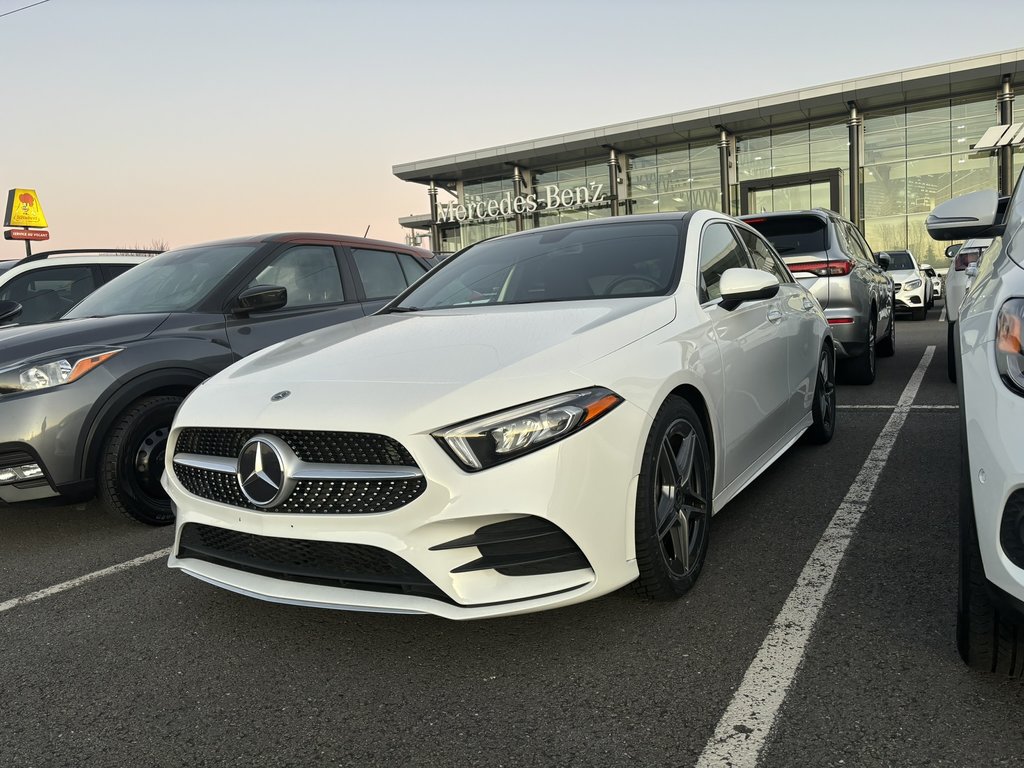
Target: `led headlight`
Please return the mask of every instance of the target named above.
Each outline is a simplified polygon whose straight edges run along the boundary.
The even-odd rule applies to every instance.
[[[484,469],[533,451],[562,439],[592,423],[622,402],[622,398],[607,389],[595,387],[537,401],[471,421],[441,429],[431,435],[458,461],[463,468],[472,471]]]
[[[909,290],[914,290],[918,288],[922,285],[922,280],[914,278],[908,281],[903,285],[904,289]]]
[[[41,389],[71,383],[102,364],[123,350],[123,348],[94,348],[86,350],[76,350],[62,354],[58,353],[48,356],[20,362],[0,370],[0,394]]]
[[[1024,333],[1024,299],[1010,299],[1003,304],[997,317],[996,328],[995,351],[997,369],[1004,383],[1018,394],[1024,396]]]

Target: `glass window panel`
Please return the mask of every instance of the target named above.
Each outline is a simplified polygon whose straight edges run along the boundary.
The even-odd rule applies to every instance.
[[[998,184],[997,171],[997,164],[995,156],[973,157],[969,154],[952,155],[952,185],[951,196],[958,196],[972,192],[997,188]]]
[[[951,153],[950,142],[950,122],[946,121],[911,126],[907,127],[907,156],[911,158],[925,157],[942,154],[947,154]]]
[[[881,217],[906,213],[906,162],[870,166],[864,169],[864,207],[865,217]]]
[[[295,246],[277,256],[251,281],[250,286],[261,284],[282,286],[287,289],[287,307],[305,306],[344,301],[343,289],[337,260],[333,248],[325,246],[307,246]],[[394,253],[381,253],[381,257],[388,260],[401,277],[401,270]],[[399,290],[405,287],[403,282]]]
[[[949,101],[930,105],[912,107],[907,110],[906,119],[907,128],[911,127],[945,122],[949,122],[950,118],[950,106]]]
[[[922,160],[908,161],[907,166],[907,213],[929,213],[938,203],[950,199],[951,179],[950,156],[943,156]]]
[[[777,148],[796,145],[805,146],[809,141],[809,128],[804,127],[797,129],[788,129],[784,132],[773,133],[771,137],[771,143],[773,148]]]
[[[722,210],[721,199],[721,190],[718,186],[706,188],[692,188],[690,194],[690,199],[691,209],[699,209]]]
[[[866,165],[897,160],[906,159],[906,130],[894,130],[878,132],[865,130],[864,139],[864,156]]]
[[[865,236],[867,240],[876,251],[907,249],[907,218],[903,216],[893,216],[870,219],[865,220]]]
[[[906,127],[906,118],[905,109],[900,108],[893,110],[872,112],[867,115],[864,121],[865,130],[870,132],[900,129]]]
[[[634,214],[654,213],[659,212],[658,199],[658,195],[634,195],[634,202],[632,210]]]
[[[722,275],[727,269],[735,267],[751,268],[751,265],[743,248],[734,236],[731,228],[723,223],[714,223],[706,227],[702,235],[700,247],[700,261],[701,275],[704,286],[703,301],[719,298],[721,294],[719,283]]]

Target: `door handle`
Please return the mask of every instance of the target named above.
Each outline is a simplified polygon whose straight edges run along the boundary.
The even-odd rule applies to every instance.
[[[778,309],[774,307],[768,311],[767,316],[768,321],[774,324],[779,323],[783,318],[783,313]]]

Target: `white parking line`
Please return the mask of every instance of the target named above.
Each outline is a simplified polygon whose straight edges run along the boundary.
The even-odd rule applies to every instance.
[[[37,601],[81,585],[93,580],[129,569],[169,555],[171,548],[165,548],[109,567],[35,592],[0,603],[0,613],[7,611],[16,607]]]
[[[792,590],[698,761],[697,768],[754,768],[775,724],[780,708],[801,664],[806,647],[835,575],[909,412],[935,350],[935,346],[929,346],[903,392],[898,403],[845,497],[811,555]]]
[[[837,405],[837,409],[858,410],[890,410],[895,409],[898,405],[874,404],[852,404],[848,405]],[[917,404],[908,406],[910,410],[959,410],[959,405],[939,404]]]
[[[946,308],[944,305],[939,315],[938,321],[941,322],[946,320]]]

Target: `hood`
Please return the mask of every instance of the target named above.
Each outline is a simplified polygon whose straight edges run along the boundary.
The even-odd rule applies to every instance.
[[[581,367],[634,342],[671,322],[676,315],[674,296],[536,305],[467,308],[372,316],[319,331],[277,345],[238,362],[200,387],[186,403],[187,423],[233,426],[245,424],[282,428],[332,429],[323,422],[346,424],[345,429],[369,429],[383,417],[393,423],[396,409],[408,414],[423,413],[424,423],[433,426],[595,384],[576,373]],[[272,404],[270,396],[286,389],[291,395]],[[201,412],[191,412],[202,404]]]
[[[924,278],[926,276],[914,270],[891,270],[886,273],[895,281],[901,283],[914,278]]]
[[[155,314],[129,315],[106,317],[71,319],[33,325],[0,327],[0,364],[6,364],[62,350],[102,345],[117,345],[147,337],[169,317],[167,313]]]

